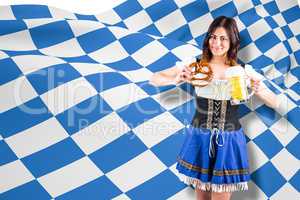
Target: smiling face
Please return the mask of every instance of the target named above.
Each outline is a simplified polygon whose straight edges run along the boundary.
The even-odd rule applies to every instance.
[[[209,48],[213,56],[225,56],[227,53],[230,47],[230,40],[228,35],[227,34],[226,30],[222,27],[219,27],[210,35],[209,40]]]

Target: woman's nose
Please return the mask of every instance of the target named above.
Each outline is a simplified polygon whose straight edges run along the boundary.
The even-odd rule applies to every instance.
[[[213,43],[219,46],[221,43],[220,39],[218,38],[217,38],[213,40]]]

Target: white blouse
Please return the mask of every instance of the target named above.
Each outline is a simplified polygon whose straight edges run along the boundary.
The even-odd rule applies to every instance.
[[[218,100],[230,100],[231,95],[230,92],[231,88],[228,80],[219,79],[215,79],[213,78],[209,84],[203,87],[201,87],[195,86],[195,92],[197,96],[206,98],[210,98]],[[261,84],[262,87],[266,87],[262,80],[264,79],[264,76],[255,71],[251,65],[247,64],[245,66],[245,71],[248,76],[261,80],[260,84]]]

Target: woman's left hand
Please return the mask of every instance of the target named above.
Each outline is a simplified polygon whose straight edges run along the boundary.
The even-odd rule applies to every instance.
[[[258,92],[260,88],[260,80],[256,79],[255,80],[252,76],[250,79],[251,85],[251,87],[254,92],[254,93],[258,93]]]

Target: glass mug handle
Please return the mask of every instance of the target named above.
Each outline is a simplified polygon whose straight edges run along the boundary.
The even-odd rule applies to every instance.
[[[247,99],[251,98],[254,94],[255,91],[252,89],[251,85],[251,81],[250,77],[247,77],[246,81],[247,87],[251,89],[251,92],[248,94]]]

